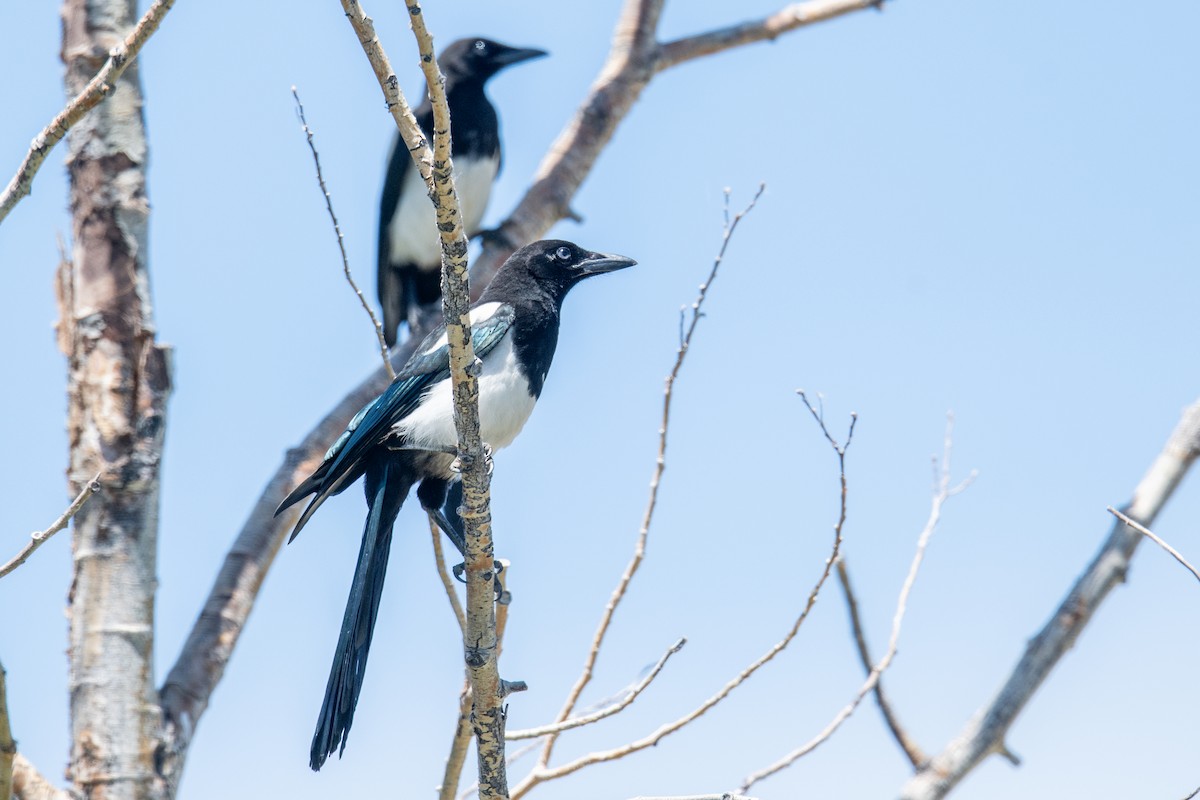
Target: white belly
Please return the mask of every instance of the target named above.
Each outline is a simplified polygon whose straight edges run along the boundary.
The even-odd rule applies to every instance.
[[[425,185],[414,164],[406,172],[397,210],[389,224],[390,246],[390,259],[393,264],[411,263],[432,269],[441,264],[441,253],[434,209],[428,197]],[[490,196],[490,191],[498,170],[498,158],[455,160],[455,184],[465,229],[468,237],[478,233]]]
[[[510,334],[506,336],[485,359],[479,382],[481,437],[494,450],[499,450],[512,442],[528,420],[536,401],[529,391],[528,383],[517,365]],[[453,422],[451,382],[448,378],[432,387],[426,392],[418,409],[403,420],[397,427],[403,433],[407,444],[418,448],[439,450],[454,449],[457,445],[457,437]]]

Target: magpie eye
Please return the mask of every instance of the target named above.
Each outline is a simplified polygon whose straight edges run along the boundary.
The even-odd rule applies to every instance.
[[[485,42],[481,40],[474,41],[474,49],[481,52],[485,50],[487,46]]]
[[[561,261],[569,261],[572,255],[571,249],[565,246],[561,246],[555,250],[555,257]]]

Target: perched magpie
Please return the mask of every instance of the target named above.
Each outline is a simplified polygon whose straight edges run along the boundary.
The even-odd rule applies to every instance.
[[[276,515],[312,494],[288,541],[293,540],[323,502],[363,477],[368,510],[362,542],[337,647],[310,752],[310,766],[317,771],[335,750],[344,749],[362,683],[384,581],[394,521],[412,486],[417,485],[417,498],[462,553],[465,541],[452,484],[459,479],[453,467],[458,438],[454,427],[447,338],[444,325],[430,333],[386,390],[357,414],[327,452],[321,465],[283,500]],[[481,438],[493,450],[509,445],[521,430],[542,391],[556,347],[562,303],[569,290],[585,278],[633,266],[637,262],[624,256],[591,252],[562,240],[544,240],[522,247],[505,262],[470,313],[473,347],[483,366],[478,378]]]
[[[383,329],[388,346],[396,344],[399,324],[406,320],[413,324],[417,308],[439,299],[441,254],[433,209],[419,171],[414,168],[408,150],[397,135],[393,143],[381,199],[378,252],[378,294],[384,317]],[[541,49],[515,48],[483,38],[455,40],[439,56],[451,118],[451,137],[456,189],[467,236],[478,234],[494,180],[502,163],[497,113],[483,91],[487,80],[507,66],[546,55]],[[428,98],[416,111],[416,119],[427,138],[433,139],[433,114]]]

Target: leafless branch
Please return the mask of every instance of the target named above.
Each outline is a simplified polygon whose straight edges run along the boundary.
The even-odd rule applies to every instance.
[[[796,636],[814,605],[821,590],[828,579],[840,551],[843,529],[847,514],[848,487],[845,470],[845,454],[852,440],[857,416],[852,414],[845,444],[840,444],[832,437],[820,415],[801,393],[814,417],[838,458],[840,489],[839,517],[834,527],[834,540],[831,552],[817,581],[809,593],[803,609],[783,638],[726,684],[716,693],[686,715],[662,726],[643,738],[609,750],[594,752],[552,769],[542,762],[513,789],[512,798],[517,800],[532,788],[540,783],[569,775],[587,766],[623,758],[633,753],[656,745],[664,738],[693,722],[720,702],[787,647]]]
[[[29,542],[11,559],[0,568],[0,579],[13,571],[27,560],[31,554],[55,534],[66,528],[71,519],[80,511],[91,496],[100,490],[100,475],[98,472],[83,488],[63,513],[48,527],[44,530],[31,533]]]
[[[929,518],[919,536],[914,557],[900,592],[885,656],[870,670],[866,680],[852,701],[837,713],[833,719],[817,736],[769,766],[748,776],[743,782],[739,790],[745,792],[758,782],[784,769],[829,739],[832,735],[852,714],[865,697],[875,688],[882,674],[890,665],[896,654],[902,621],[907,609],[907,602],[921,565],[929,541],[939,523],[942,509],[946,501],[966,489],[976,477],[974,470],[959,485],[951,486],[950,456],[952,452],[953,416],[948,414],[941,465],[934,459],[936,480]],[[818,412],[809,404],[810,411],[816,416]]]
[[[640,796],[630,800],[755,800],[757,799],[738,794],[723,793],[721,794],[693,795],[687,796],[656,797]]]
[[[604,707],[592,713],[539,727],[507,732],[506,737],[509,741],[538,738],[591,724],[618,713],[628,706],[644,691],[663,669],[670,657],[681,650],[686,643],[686,638],[681,638],[667,650],[646,676],[625,692],[619,701]]]
[[[438,790],[439,800],[454,800],[472,736],[471,714],[472,702],[470,680],[464,677],[464,684],[460,693],[458,714],[455,725],[455,730],[450,751],[444,771],[443,780]]]
[[[571,202],[613,134],[656,74],[678,63],[729,48],[770,38],[835,16],[882,5],[881,0],[814,0],[792,4],[766,19],[665,44],[656,42],[657,25],[664,0],[626,0],[614,32],[610,53],[582,104],[552,145],[536,171],[533,183],[511,214],[498,227],[499,236],[489,238],[473,267],[474,286],[484,287],[514,248],[543,236],[558,221],[572,217]]]
[[[991,754],[1005,752],[1004,735],[1036,691],[1078,637],[1108,593],[1123,580],[1133,554],[1144,535],[1116,520],[1107,540],[1041,631],[1028,642],[1025,652],[996,696],[971,718],[963,730],[901,789],[904,800],[933,800],[945,797],[971,770]],[[1134,491],[1125,515],[1143,525],[1151,524],[1200,453],[1200,400],[1185,410],[1165,446]]]
[[[614,615],[644,558],[649,531],[656,507],[659,488],[666,464],[665,458],[674,385],[682,368],[698,323],[702,317],[701,310],[709,288],[716,277],[732,237],[742,218],[752,211],[765,188],[765,183],[759,187],[748,205],[730,220],[728,216],[729,190],[724,193],[724,204],[726,219],[718,252],[706,280],[699,287],[697,296],[691,306],[691,322],[682,333],[674,364],[665,381],[663,404],[656,461],[651,480],[648,499],[633,555],[605,607],[581,671],[554,723],[562,723],[570,717],[581,694],[592,678],[595,664]],[[544,744],[535,772],[547,766],[559,733],[551,733]],[[684,313],[681,309],[681,332]]]
[[[466,620],[462,605],[454,582],[446,568],[446,564],[441,540],[442,534],[432,516],[429,519],[431,538],[437,570],[453,612],[458,623],[460,631],[466,631]]]
[[[21,800],[76,800],[75,796],[63,789],[57,787],[48,780],[21,754],[17,753],[14,758],[13,764],[12,787],[13,794]]]
[[[824,21],[869,8],[882,9],[884,0],[812,0],[791,4],[766,17],[679,39],[660,45],[658,58],[655,65],[656,71],[661,71],[690,60],[736,47],[763,41],[772,41],[783,34],[801,27]]]
[[[855,595],[852,588],[844,555],[837,562],[837,573],[845,597],[852,630],[861,662],[869,677],[873,667],[873,661],[870,655]],[[874,695],[886,724],[901,748],[914,767],[918,768],[927,760],[927,756],[901,725],[883,691],[882,680],[878,680],[874,688]]]
[[[388,350],[381,325],[373,310],[361,291],[352,275],[344,242],[344,237],[332,205],[331,195],[324,180],[318,153],[314,140],[314,134],[307,123],[303,106],[296,87],[292,86],[291,91],[295,100],[297,111],[307,143],[313,156],[317,179],[334,229],[343,264],[343,269],[346,280],[370,319],[376,335],[384,368],[388,373],[390,378],[394,380],[395,373],[388,356]]]
[[[15,743],[12,736],[7,704],[6,672],[0,663],[0,800],[10,800],[12,795],[13,761],[17,751]]]
[[[1111,506],[1107,506],[1107,510],[1122,522],[1153,541],[1166,551],[1188,570],[1200,581],[1200,572],[1181,555],[1177,550],[1146,527],[1133,520]]]
[[[157,29],[163,18],[173,5],[175,0],[155,0],[125,40],[111,51],[107,60],[85,88],[72,99],[34,139],[21,165],[0,196],[0,224],[21,199],[30,194],[33,179],[51,150],[83,116],[111,94],[119,77],[136,57],[147,40]]]

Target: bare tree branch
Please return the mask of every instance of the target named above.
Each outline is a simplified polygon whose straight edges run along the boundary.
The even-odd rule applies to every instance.
[[[1174,548],[1147,528],[1111,506],[1107,506],[1107,510],[1122,522],[1153,541],[1166,551],[1188,570],[1200,581],[1200,572],[1191,564]]]
[[[801,27],[824,21],[869,8],[882,9],[885,0],[810,0],[791,4],[766,17],[661,44],[655,66],[656,71],[662,71],[686,61],[720,52],[732,48],[763,41],[772,41],[781,35]]]
[[[1134,552],[1144,536],[1118,520],[1098,553],[1040,632],[1029,641],[1022,657],[996,696],[967,723],[965,729],[903,787],[901,796],[906,800],[932,800],[945,797],[964,777],[988,755],[1005,751],[1004,735],[1036,691],[1078,637],[1108,593],[1123,580]],[[1126,516],[1145,525],[1151,524],[1200,453],[1200,400],[1187,408],[1165,446],[1134,491],[1133,498],[1125,509]]]
[[[41,531],[35,531],[30,535],[30,539],[17,555],[0,567],[0,579],[13,571],[27,560],[31,554],[55,534],[64,529],[73,517],[79,512],[90,497],[100,489],[100,476],[98,472],[83,488],[67,508],[49,527]]]
[[[700,312],[709,288],[716,277],[731,239],[742,218],[752,211],[766,187],[762,184],[746,207],[730,220],[728,216],[729,192],[725,193],[724,204],[726,219],[719,249],[707,278],[699,287],[698,294],[691,306],[692,315],[690,325],[681,337],[674,364],[665,381],[662,417],[659,432],[658,450],[647,502],[633,555],[611,596],[605,608],[589,649],[582,672],[569,692],[566,700],[554,723],[561,723],[569,718],[580,696],[592,677],[596,661],[615,613],[644,558],[650,528],[656,507],[659,487],[666,463],[665,459],[674,384],[681,370],[698,323],[702,316]],[[544,744],[535,772],[547,766],[559,733],[551,733]],[[630,14],[637,4],[631,4],[624,13]],[[685,312],[681,309],[681,329]]]
[[[793,4],[765,20],[723,30],[736,31],[745,28],[744,34],[730,36],[718,31],[662,45],[655,41],[663,0],[626,0],[615,30],[609,55],[582,104],[552,145],[534,175],[533,183],[511,213],[497,228],[498,236],[488,238],[473,267],[474,286],[483,288],[515,247],[541,237],[558,221],[577,217],[569,205],[608,142],[654,76],[671,66],[707,54],[769,38],[841,14],[882,5],[882,0],[814,0]]]
[[[947,500],[966,489],[976,477],[974,470],[958,486],[951,486],[950,458],[952,453],[953,415],[948,415],[940,470],[936,457],[934,463],[936,480],[929,518],[918,538],[915,554],[899,595],[887,649],[883,658],[870,670],[866,680],[852,701],[837,713],[833,719],[817,736],[769,766],[746,777],[738,791],[744,792],[760,781],[786,768],[821,745],[850,717],[861,702],[876,686],[882,674],[890,665],[896,654],[902,621],[907,609],[907,602],[921,565],[927,545],[939,523],[942,509]],[[817,416],[817,411],[810,405],[810,411]]]
[[[0,196],[0,224],[21,199],[30,194],[33,179],[51,150],[84,115],[111,95],[118,79],[136,57],[147,40],[157,29],[163,18],[173,5],[175,0],[155,0],[126,38],[110,50],[108,59],[94,76],[33,140],[29,150],[14,176]]]
[[[450,752],[448,756],[442,783],[438,790],[439,800],[454,800],[471,739],[473,730],[470,719],[472,704],[470,679],[465,677],[459,700],[459,710]]]
[[[844,555],[837,562],[837,573],[845,597],[852,630],[861,662],[869,677],[873,667],[873,661],[870,655],[856,599],[850,581]],[[883,691],[882,680],[878,680],[873,690],[876,700],[886,724],[914,768],[918,768],[929,758],[901,725]]]
[[[63,789],[56,787],[49,781],[21,754],[17,753],[14,758],[12,787],[14,795],[22,800],[76,800],[75,796]]]
[[[667,650],[646,676],[632,686],[621,699],[592,713],[539,727],[507,732],[505,737],[510,741],[536,738],[591,724],[618,713],[628,706],[644,691],[663,669],[671,656],[679,652],[686,643],[686,638],[681,638]]]
[[[840,490],[839,516],[834,528],[834,540],[831,552],[816,583],[810,591],[803,609],[783,638],[726,684],[716,693],[686,715],[662,726],[643,738],[609,750],[594,752],[552,769],[540,762],[513,790],[512,799],[517,800],[538,784],[568,775],[588,766],[622,758],[639,751],[656,745],[664,738],[693,722],[728,696],[735,689],[787,647],[796,636],[814,605],[821,590],[827,580],[840,551],[843,530],[847,513],[848,486],[845,471],[845,454],[852,440],[857,417],[852,415],[845,444],[839,444],[829,432],[821,415],[804,398],[806,403],[838,458]]]
[[[755,800],[757,799],[738,794],[723,793],[721,794],[693,795],[685,796],[657,797],[641,796],[630,799],[632,800]]]
[[[315,146],[313,131],[308,126],[303,106],[296,87],[292,86],[291,90],[296,103],[297,111],[307,143],[313,156],[317,179],[334,229],[343,264],[344,275],[352,290],[370,319],[376,335],[384,368],[394,381],[395,373],[388,356],[388,350],[381,325],[373,310],[361,291],[352,275],[344,243],[344,237],[332,205],[331,196],[324,179],[317,150]]]
[[[465,614],[454,583],[446,567],[441,539],[443,534],[431,515],[429,521],[431,538],[435,560],[435,565],[453,613],[458,623],[460,631],[466,631],[466,623]]]

